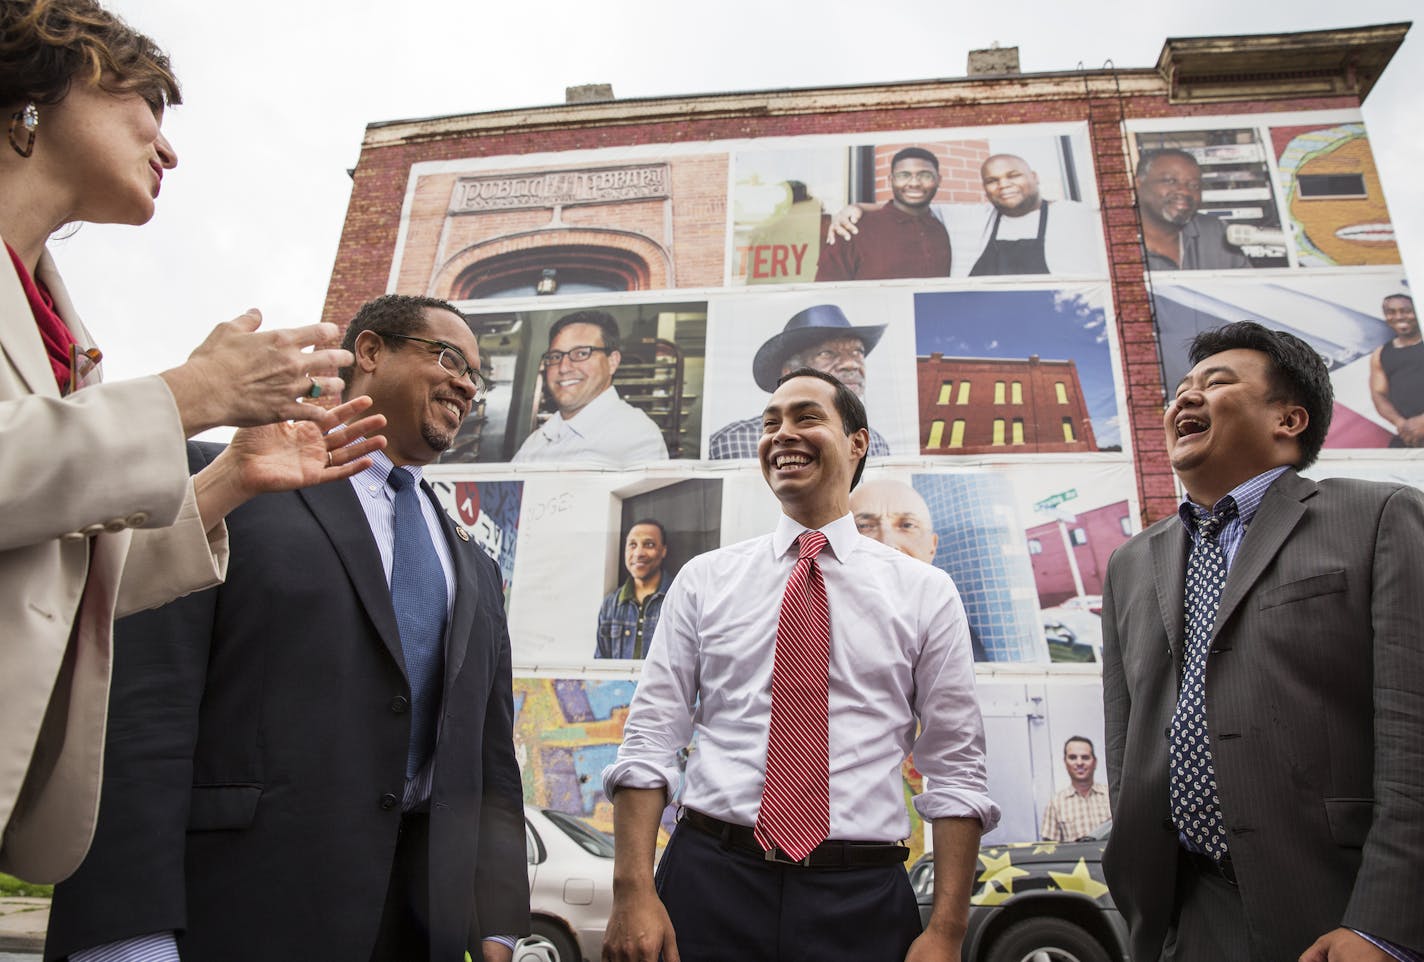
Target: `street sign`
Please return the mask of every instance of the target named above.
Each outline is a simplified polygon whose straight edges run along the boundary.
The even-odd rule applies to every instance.
[[[1078,497],[1078,492],[1074,489],[1068,489],[1068,490],[1052,495],[1036,503],[1034,506],[1037,511],[1047,512],[1059,505]]]

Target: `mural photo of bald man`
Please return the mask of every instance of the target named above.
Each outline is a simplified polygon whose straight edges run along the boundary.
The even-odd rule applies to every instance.
[[[929,509],[923,497],[907,483],[890,478],[863,482],[851,495],[850,506],[857,528],[860,533],[921,561],[933,564],[939,539],[932,522]]]

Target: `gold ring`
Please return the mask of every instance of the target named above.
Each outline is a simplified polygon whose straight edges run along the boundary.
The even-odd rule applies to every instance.
[[[328,450],[327,454],[328,458],[328,468],[334,467],[333,456],[332,451]]]

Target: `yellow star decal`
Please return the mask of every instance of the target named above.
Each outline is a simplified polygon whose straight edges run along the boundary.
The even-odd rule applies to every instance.
[[[1090,876],[1085,859],[1080,858],[1072,873],[1048,872],[1051,879],[1061,890],[1077,892],[1095,900],[1108,893],[1108,887]]]
[[[998,888],[993,881],[986,883],[981,891],[971,896],[970,903],[974,905],[991,906],[997,906],[1011,897],[1011,893]]]
[[[1055,854],[1058,842],[1043,842],[1035,845],[1032,852],[1033,855],[1048,854]]]
[[[985,865],[985,871],[978,876],[978,881],[986,883],[986,887],[996,884],[1004,889],[1006,894],[1012,894],[1014,879],[1028,875],[1028,872],[1011,864],[1012,853],[1005,851],[1002,856],[996,857],[981,852],[978,859]]]

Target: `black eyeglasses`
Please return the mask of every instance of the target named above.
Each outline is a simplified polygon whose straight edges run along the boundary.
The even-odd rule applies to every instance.
[[[613,349],[606,347],[585,345],[573,347],[567,351],[548,351],[542,355],[542,361],[545,367],[559,364],[566,355],[572,362],[580,362],[587,361],[594,352],[608,353]]]
[[[462,352],[454,346],[442,341],[396,333],[376,330],[374,333],[384,338],[393,338],[425,344],[439,349],[436,359],[441,368],[453,377],[458,378],[468,375],[475,387],[477,399],[484,396],[493,386],[480,369],[470,364]]]

